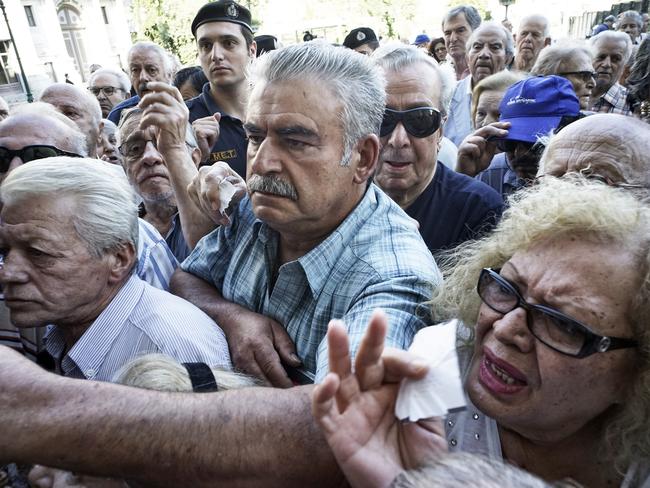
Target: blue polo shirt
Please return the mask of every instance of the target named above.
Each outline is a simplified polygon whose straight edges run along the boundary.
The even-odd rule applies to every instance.
[[[210,165],[218,161],[224,161],[245,180],[246,173],[246,163],[247,141],[242,121],[225,113],[215,102],[210,93],[210,84],[206,82],[200,95],[187,101],[190,122],[200,118],[210,116],[217,112],[221,113],[219,138],[213,147],[208,161],[201,165]]]
[[[123,110],[131,108],[137,105],[140,100],[139,96],[135,95],[113,107],[110,113],[108,114],[107,119],[114,123],[115,125],[119,125],[121,114]]]
[[[405,210],[408,215],[418,221],[420,233],[427,246],[435,256],[439,251],[451,248],[465,241],[479,237],[496,225],[503,209],[503,200],[497,191],[485,184],[463,174],[457,173],[438,162],[432,181],[420,196]]]

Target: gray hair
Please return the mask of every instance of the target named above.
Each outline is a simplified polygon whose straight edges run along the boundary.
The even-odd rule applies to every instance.
[[[21,105],[12,110],[11,116],[1,122],[9,124],[18,118],[27,117],[32,117],[44,119],[53,119],[55,123],[64,125],[66,130],[65,134],[66,146],[58,148],[69,152],[73,152],[82,156],[88,156],[88,148],[85,136],[74,122],[56,109],[53,105],[43,102],[32,102],[34,103]],[[63,131],[59,129],[58,136],[64,136]]]
[[[539,21],[544,25],[543,35],[546,39],[550,37],[550,31],[549,22],[548,18],[543,15],[539,14],[532,14],[522,18],[518,27],[518,32],[522,25],[529,21]]]
[[[31,162],[20,166],[9,173],[0,187],[0,200],[6,205],[28,201],[39,196],[73,197],[78,205],[70,218],[79,237],[86,243],[91,254],[97,258],[127,243],[137,250],[138,236],[138,212],[132,189],[123,173],[116,171],[115,166],[100,160],[87,158],[55,157]]]
[[[261,83],[285,82],[300,79],[311,80],[324,90],[328,90],[340,101],[341,107],[340,117],[342,122],[344,135],[344,147],[341,165],[348,165],[352,151],[356,143],[369,134],[378,134],[385,107],[385,80],[382,73],[372,60],[352,50],[332,46],[324,41],[317,40],[309,42],[293,45],[277,50],[271,51],[261,56],[254,62],[251,72],[252,84]]]
[[[116,77],[120,86],[125,93],[129,94],[131,89],[131,83],[128,77],[122,70],[111,68],[100,68],[92,73],[89,78],[88,82],[88,86],[92,87],[97,76],[104,75],[111,75]]]
[[[626,18],[631,18],[637,25],[639,29],[641,29],[643,25],[643,19],[641,15],[638,11],[634,10],[628,10],[619,14],[619,22],[620,24],[622,20]]]
[[[117,138],[117,132],[118,128],[117,127],[111,120],[107,119],[102,119],[103,125],[102,130],[102,134],[108,134],[106,135],[115,134]]]
[[[159,54],[163,61],[164,69],[168,76],[170,83],[175,73],[177,65],[177,61],[172,56],[169,52],[157,44],[149,41],[138,41],[129,49],[127,57],[129,64],[133,52],[139,50],[152,50]]]
[[[630,36],[623,32],[608,30],[602,32],[591,38],[589,42],[595,51],[594,53],[597,57],[598,44],[602,41],[610,40],[613,41],[621,41],[625,43],[625,51],[623,61],[626,64],[632,55],[633,45]]]
[[[501,24],[493,21],[489,21],[481,24],[480,27],[473,31],[468,40],[466,44],[466,50],[468,53],[471,49],[471,46],[475,39],[478,34],[483,30],[491,27],[495,28],[501,32],[505,40],[504,47],[506,55],[510,57],[514,55],[514,39],[512,33],[508,30]]]
[[[555,75],[561,72],[565,63],[569,62],[577,55],[581,53],[587,56],[590,61],[593,59],[593,52],[591,48],[580,41],[566,40],[544,48],[540,53],[535,63],[530,72],[531,75],[540,75],[542,76]]]
[[[440,65],[431,57],[427,55],[424,51],[413,46],[396,43],[390,43],[381,47],[373,53],[372,58],[384,71],[398,71],[406,67],[419,63],[425,64],[433,69],[436,73],[440,82],[440,111],[443,117],[447,116],[456,81],[455,76],[451,68],[447,65]]]
[[[186,368],[172,357],[162,354],[148,354],[136,358],[122,366],[115,374],[112,381],[123,385],[158,391],[177,392],[193,392],[192,383]],[[251,377],[236,372],[215,368],[211,368],[217,384],[219,391],[255,386],[259,386],[258,381]]]
[[[472,6],[468,5],[460,5],[449,10],[445,15],[442,22],[442,27],[444,31],[444,24],[453,18],[457,16],[462,14],[465,18],[471,29],[474,30],[480,26],[482,20],[480,14],[476,8]]]

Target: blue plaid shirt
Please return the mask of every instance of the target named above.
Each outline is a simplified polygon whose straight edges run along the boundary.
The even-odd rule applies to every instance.
[[[292,339],[306,371],[316,374],[316,381],[322,379],[328,371],[325,335],[328,322],[335,318],[344,319],[348,330],[352,352],[356,352],[372,311],[380,306],[389,317],[390,327],[385,345],[402,348],[409,346],[417,330],[428,325],[427,307],[422,305],[442,279],[433,258],[419,235],[415,221],[410,218],[386,195],[373,184],[358,205],[339,226],[321,244],[297,260],[279,266],[276,282],[272,284],[274,265],[278,249],[278,234],[254,216],[249,198],[245,198],[232,218],[232,225],[218,229],[203,238],[180,267],[214,285],[226,299],[277,321],[283,325]]]

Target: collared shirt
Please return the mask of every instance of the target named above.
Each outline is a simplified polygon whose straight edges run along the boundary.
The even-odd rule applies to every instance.
[[[623,86],[616,82],[605,94],[601,96],[593,106],[591,110],[595,112],[606,113],[612,113],[626,115],[631,115],[631,108],[627,100],[628,90]]]
[[[445,122],[443,134],[448,138],[458,147],[463,139],[472,132],[472,122],[471,113],[472,93],[471,76],[468,76],[457,82],[451,101],[447,121]]]
[[[203,362],[211,366],[230,368],[231,364],[224,332],[205,314],[192,304],[179,297],[150,286],[135,276],[131,276],[111,301],[79,339],[66,354],[63,332],[56,325],[46,334],[45,347],[55,360],[59,372],[65,376],[103,381],[111,381],[118,370],[137,356],[152,353],[166,354],[181,362]]]
[[[107,119],[114,123],[115,125],[119,125],[119,122],[121,117],[122,111],[131,108],[135,106],[139,103],[140,99],[139,95],[136,95],[114,106],[110,113],[108,114]]]
[[[173,216],[170,228],[165,237],[165,240],[169,248],[177,260],[181,262],[189,255],[191,251],[187,243],[182,230],[179,213],[178,213]]]
[[[246,163],[247,141],[242,121],[226,113],[218,106],[210,93],[210,83],[206,83],[200,95],[185,102],[190,112],[189,119],[191,123],[197,119],[213,115],[217,112],[221,113],[219,137],[213,147],[209,159],[205,164],[210,165],[218,161],[224,161],[245,180],[246,175]]]
[[[502,212],[503,202],[499,194],[487,185],[463,174],[457,173],[438,162],[432,181],[406,210],[407,214],[419,222],[419,231],[428,247],[435,256],[442,250],[451,248],[469,239],[475,239],[495,226]]]
[[[433,288],[441,282],[441,277],[433,259],[417,230],[416,222],[408,217],[389,197],[373,184],[369,188],[358,205],[336,229],[319,245],[297,260],[283,264],[275,273],[278,248],[278,234],[254,216],[249,198],[244,198],[233,215],[231,225],[217,229],[203,238],[180,267],[214,285],[225,299],[273,319],[283,325],[292,339],[306,371],[316,374],[317,381],[323,378],[328,371],[325,335],[329,321],[336,318],[345,320],[352,350],[356,352],[372,311],[378,307],[383,308],[389,317],[388,346],[407,348],[417,330],[427,325],[427,306],[419,306],[429,299]]]
[[[524,186],[525,182],[509,167],[507,160],[506,153],[498,153],[492,160],[488,168],[476,175],[475,178],[491,187],[502,195],[503,202],[507,201],[508,196]]]

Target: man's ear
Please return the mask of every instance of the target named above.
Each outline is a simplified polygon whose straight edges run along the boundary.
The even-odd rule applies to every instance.
[[[378,136],[374,134],[369,134],[357,142],[356,149],[358,161],[355,168],[353,181],[358,184],[364,184],[374,175],[376,168],[380,150],[380,142]]]
[[[131,272],[136,260],[136,255],[135,246],[130,243],[123,243],[108,253],[108,257],[110,264],[109,284],[114,284],[122,282]]]
[[[198,169],[202,156],[201,150],[197,147],[195,147],[191,149],[191,157],[193,162]]]
[[[545,40],[544,46],[548,46],[551,45],[551,39],[550,37],[546,37]]]
[[[257,48],[256,40],[251,43],[251,45],[249,48],[249,57],[253,60],[256,58]]]

